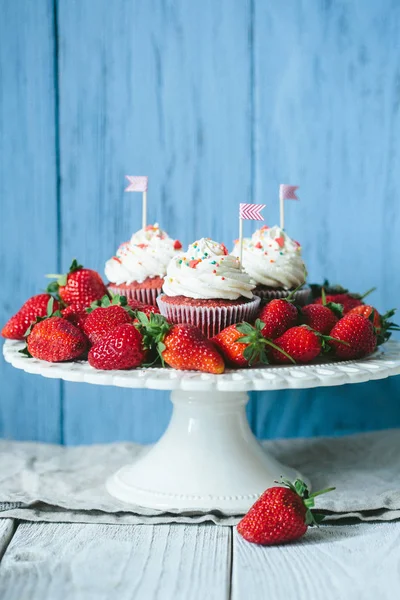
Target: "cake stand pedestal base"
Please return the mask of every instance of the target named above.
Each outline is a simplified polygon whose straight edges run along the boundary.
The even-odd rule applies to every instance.
[[[298,477],[304,478],[295,470],[281,464],[265,452],[250,430],[245,411],[245,407],[249,399],[246,392],[187,392],[181,391],[172,391],[173,414],[167,430],[158,443],[143,452],[135,462],[122,468],[107,481],[107,490],[113,496],[127,503],[163,510],[184,509],[198,511],[220,510],[227,514],[244,514],[266,488],[270,487],[282,476],[292,480]]]

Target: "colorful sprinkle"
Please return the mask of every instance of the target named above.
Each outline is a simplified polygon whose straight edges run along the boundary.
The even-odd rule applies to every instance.
[[[270,263],[274,263],[275,261],[276,260],[270,259]]]
[[[192,259],[189,263],[189,267],[192,268],[196,268],[196,266],[202,261],[199,259],[192,260],[194,259]]]
[[[258,249],[262,249],[263,246],[262,246],[261,242],[258,242],[254,247]]]
[[[279,237],[275,238],[275,240],[282,249],[284,246],[285,241],[283,237]]]
[[[182,245],[180,241],[179,240],[175,240],[174,245],[175,246],[173,246],[175,250],[180,250],[182,247]]]
[[[221,277],[222,280],[225,280],[225,277]]]

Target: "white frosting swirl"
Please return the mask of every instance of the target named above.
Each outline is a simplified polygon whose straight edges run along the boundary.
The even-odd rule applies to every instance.
[[[242,296],[249,298],[253,297],[252,291],[255,285],[250,278],[240,267],[238,259],[228,253],[225,246],[207,238],[202,238],[188,247],[187,251],[174,257],[169,264],[164,282],[163,291],[169,296],[184,296],[196,299],[218,299],[235,300]]]
[[[117,251],[115,256],[107,261],[105,267],[105,274],[109,281],[117,285],[135,282],[142,283],[148,278],[157,277],[164,277],[166,273],[168,264],[172,257],[180,251],[182,247],[179,241],[171,239],[156,223],[134,233],[130,241],[122,244]]]
[[[253,233],[250,243],[247,239],[243,247],[243,266],[247,273],[259,284],[274,288],[280,288],[289,289],[297,287],[305,282],[306,268],[302,258],[300,245],[289,237],[282,229],[277,226],[269,228],[265,226]],[[236,242],[233,252],[233,256],[239,256],[239,244]]]

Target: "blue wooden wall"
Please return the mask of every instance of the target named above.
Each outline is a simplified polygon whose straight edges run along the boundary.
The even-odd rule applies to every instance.
[[[44,273],[67,268],[72,257],[100,270],[119,244],[140,226],[140,202],[123,194],[125,173],[142,173],[150,175],[149,216],[185,243],[205,234],[230,244],[237,233],[237,203],[248,200],[267,203],[266,215],[270,225],[278,220],[277,189],[282,180],[301,185],[301,202],[287,206],[287,231],[302,242],[311,280],[327,277],[360,291],[378,285],[373,301],[381,308],[399,305],[400,169],[400,2],[392,0],[135,0],[0,0],[0,221],[1,323],[31,294],[45,286]],[[165,393],[132,391],[57,382],[17,372],[0,362],[0,436],[21,439],[35,439],[70,444],[129,439],[152,442],[163,432],[171,411]],[[400,425],[399,378],[354,386],[254,395],[248,410],[255,433],[264,437],[335,434]],[[247,234],[257,224],[247,223]]]

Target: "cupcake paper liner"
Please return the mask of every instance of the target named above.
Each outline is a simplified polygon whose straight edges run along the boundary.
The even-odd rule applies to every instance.
[[[249,302],[237,305],[220,306],[214,307],[179,305],[169,303],[163,301],[163,294],[157,298],[158,306],[162,315],[175,324],[182,323],[194,325],[200,328],[204,335],[211,338],[230,325],[244,321],[252,323],[256,318],[261,301],[259,297],[255,296]]]
[[[255,295],[259,296],[264,303],[267,303],[274,299],[285,298],[291,293],[291,290],[285,290],[281,289],[277,290],[269,289],[271,290],[265,290],[263,289],[257,290],[257,287],[254,291]],[[294,300],[296,304],[303,306],[307,304],[310,301],[311,291],[309,287],[298,290],[294,295]]]
[[[113,294],[116,294],[126,296],[128,300],[136,300],[144,303],[150,305],[157,306],[157,298],[161,293],[161,288],[141,288],[123,289],[116,286],[109,285],[108,288]]]

